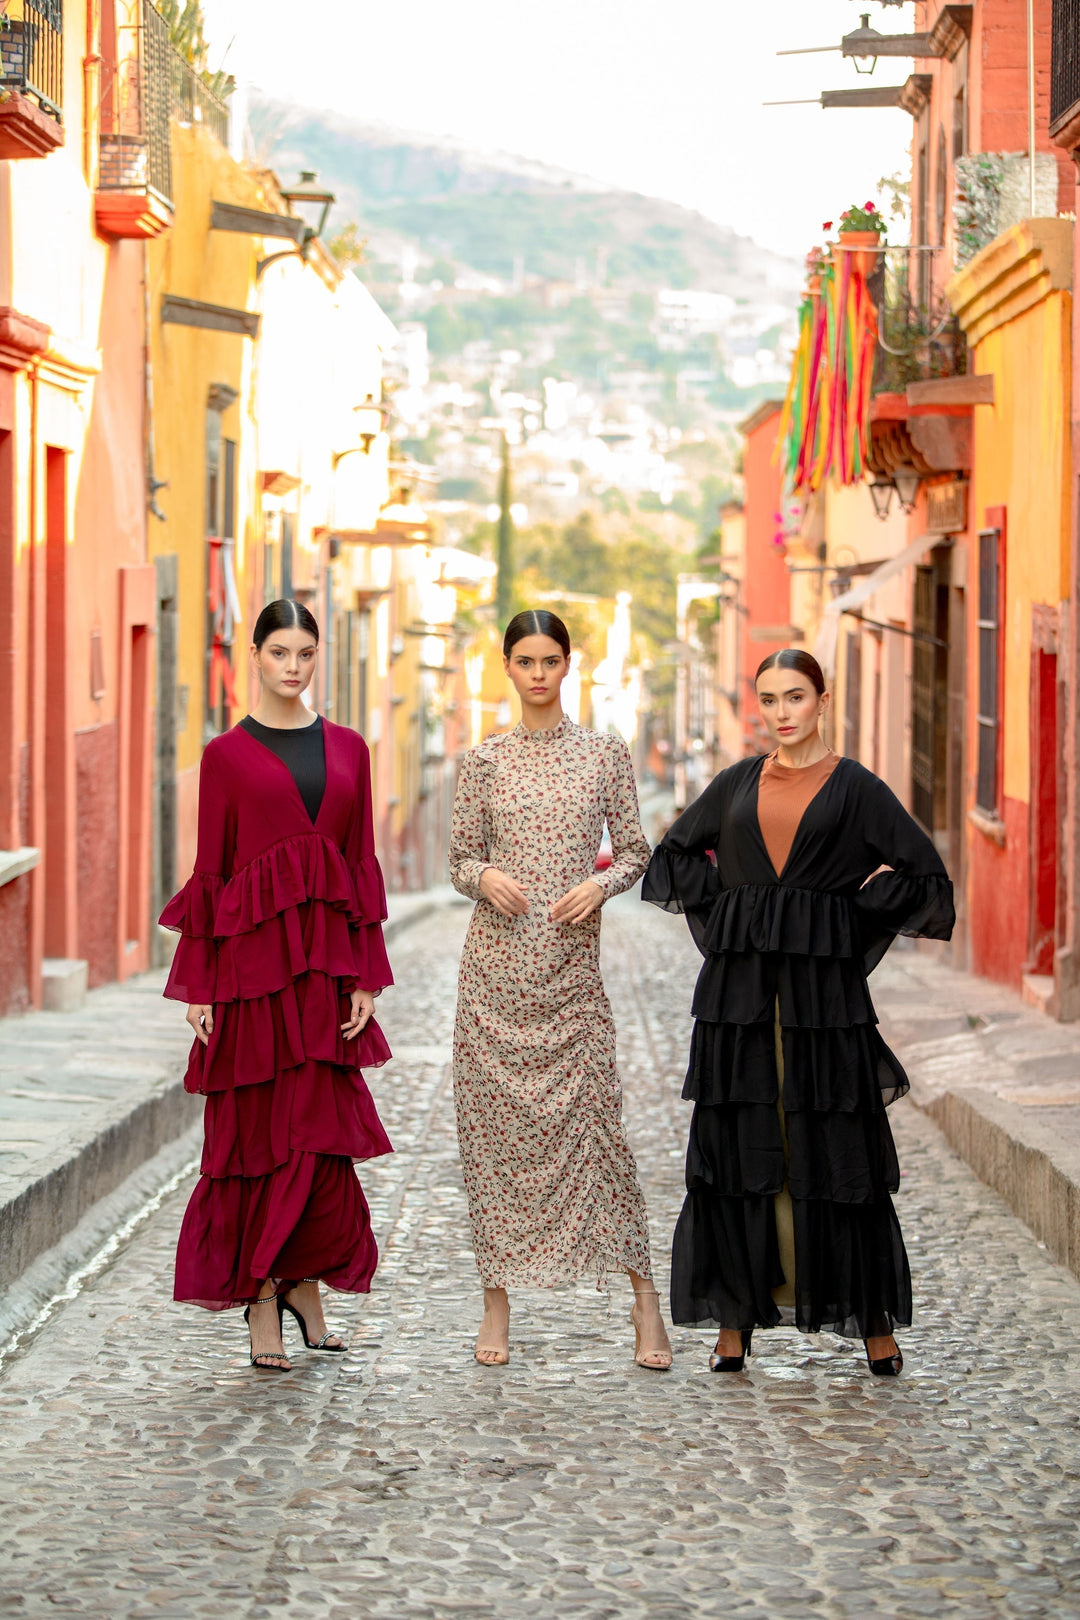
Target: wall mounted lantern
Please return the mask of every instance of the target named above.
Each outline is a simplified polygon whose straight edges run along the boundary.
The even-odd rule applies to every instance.
[[[259,260],[256,269],[256,280],[260,279],[268,266],[286,257],[298,256],[302,260],[306,260],[311,243],[322,235],[330,209],[336,201],[336,195],[320,185],[316,171],[301,171],[300,180],[293,188],[281,188],[280,195],[296,212],[303,223],[302,236],[294,249],[288,249]]]
[[[860,28],[844,36],[842,49],[844,54],[853,58],[856,73],[868,75],[873,74],[878,57],[874,47],[882,37],[878,31],[870,27],[870,17],[867,13],[860,16]]]
[[[910,514],[913,510],[916,502],[921,481],[920,475],[912,466],[901,466],[894,469],[893,478],[901,509],[906,514]]]
[[[892,497],[896,487],[891,479],[876,478],[869,486],[870,493],[874,508],[875,514],[879,520],[885,521],[888,517],[891,505]]]
[[[374,399],[373,394],[368,393],[364,403],[354,408],[357,424],[357,429],[362,442],[363,454],[369,454],[372,444],[383,428],[383,409]]]

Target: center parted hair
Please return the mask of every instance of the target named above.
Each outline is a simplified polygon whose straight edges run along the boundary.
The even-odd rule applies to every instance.
[[[565,657],[569,658],[571,650],[571,640],[566,625],[557,615],[545,609],[535,610],[525,610],[515,615],[506,628],[503,640],[503,657],[509,657],[513,647],[521,640],[532,635],[544,635],[555,641]]]
[[[252,640],[256,650],[260,649],[268,638],[276,631],[286,629],[301,629],[313,637],[319,643],[319,630],[317,622],[308,607],[292,599],[278,599],[266,605],[257,618],[252,635]]]
[[[818,662],[811,654],[800,649],[790,648],[783,648],[769,655],[762,662],[755,673],[755,683],[765,671],[775,668],[791,670],[802,675],[811,682],[820,697],[826,690],[826,684],[823,672]]]

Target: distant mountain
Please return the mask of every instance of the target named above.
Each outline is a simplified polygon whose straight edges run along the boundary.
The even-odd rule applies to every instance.
[[[339,194],[334,223],[355,220],[373,258],[399,264],[407,246],[430,262],[441,259],[507,281],[522,274],[571,283],[585,276],[610,286],[691,288],[726,293],[744,302],[794,304],[801,268],[703,216],[665,200],[643,196],[508,154],[473,152],[460,143],[352,121],[341,116],[270,100],[254,95],[249,118],[259,158],[289,180],[299,169],[314,169]]]

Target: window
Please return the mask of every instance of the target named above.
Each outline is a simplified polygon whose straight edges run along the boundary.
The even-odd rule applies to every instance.
[[[1064,123],[1080,100],[1080,3],[1076,0],[1052,0],[1050,120],[1052,130],[1059,122]]]
[[[207,741],[230,725],[230,711],[237,706],[232,659],[235,625],[240,616],[234,565],[236,521],[236,486],[237,444],[222,435],[222,410],[216,395],[212,395],[206,414],[206,499],[205,520],[207,567],[204,735]]]
[[[947,661],[948,617],[948,553],[946,548],[934,548],[932,565],[915,568],[913,616],[911,771],[913,814],[930,834],[947,826],[947,756],[948,668]]]
[[[860,747],[862,677],[862,639],[860,629],[847,634],[844,719],[844,755],[858,760]]]
[[[366,736],[370,723],[368,710],[369,698],[369,662],[371,619],[370,609],[365,607],[360,610],[357,616],[357,629],[355,654],[357,673],[357,728]]]
[[[929,300],[929,289],[930,255],[924,250],[928,241],[928,219],[929,157],[925,119],[920,121],[920,137],[917,156],[915,214],[914,218],[915,232],[914,244],[916,248],[915,258],[916,298],[919,304],[925,306]]]
[[[944,243],[948,195],[949,170],[947,142],[944,127],[939,124],[935,184],[935,242],[937,246]]]
[[[976,806],[985,812],[997,816],[999,809],[1001,581],[1000,529],[980,531],[978,545],[979,568],[977,633],[978,637],[978,684]]]
[[[953,91],[952,157],[954,162],[966,154],[968,150],[968,105],[967,86],[968,64],[968,47],[966,42],[953,62]]]
[[[295,515],[290,513],[282,513],[281,524],[280,586],[282,599],[291,599],[293,595],[293,554],[295,531]]]

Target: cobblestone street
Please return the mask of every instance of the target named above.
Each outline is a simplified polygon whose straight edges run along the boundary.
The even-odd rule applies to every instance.
[[[633,1366],[628,1287],[607,1297],[590,1288],[515,1295],[509,1368],[483,1370],[471,1360],[479,1298],[456,1155],[448,1064],[456,964],[469,910],[449,903],[392,942],[397,983],[380,1010],[396,1058],[371,1081],[397,1154],[362,1170],[383,1257],[370,1299],[329,1299],[328,1320],[354,1337],[346,1358],[297,1353],[288,1378],[250,1372],[239,1313],[218,1317],[170,1303],[172,1253],[190,1174],[2,1369],[3,1457],[0,1614],[252,1619],[284,1612],[334,1617],[589,1616],[935,1617],[1074,1616],[1080,1613],[1080,1286],[949,1150],[933,1124],[905,1102],[892,1112],[905,1177],[898,1205],[914,1268],[917,1325],[901,1337],[908,1368],[898,1382],[872,1380],[857,1346],[825,1336],[762,1335],[744,1376],[710,1376],[708,1334],[675,1332],[675,1369],[664,1377]],[[605,979],[617,1016],[628,1128],[647,1190],[660,1286],[681,1191],[688,1106],[679,1100],[697,955],[681,922],[640,905],[634,894],[605,910]]]

